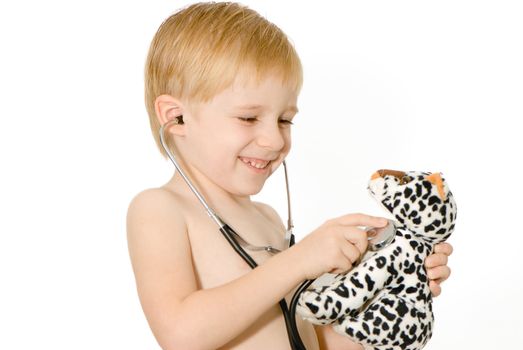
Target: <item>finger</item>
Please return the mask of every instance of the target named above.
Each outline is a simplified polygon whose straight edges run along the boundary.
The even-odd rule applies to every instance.
[[[363,230],[353,227],[349,228],[342,228],[345,239],[356,247],[359,251],[360,255],[362,255],[366,252],[368,244],[367,233]]]
[[[335,220],[338,224],[348,226],[357,226],[378,227],[383,227],[387,225],[388,221],[387,219],[359,213],[354,214],[349,214],[336,218]]]
[[[436,282],[441,283],[448,279],[451,273],[450,267],[446,266],[439,266],[428,270],[427,273],[428,278],[433,281],[438,281]]]
[[[433,254],[429,256],[425,259],[425,267],[428,269],[434,268],[434,267],[447,265],[448,261],[448,257],[447,255],[442,253],[437,253],[439,254]]]
[[[434,246],[434,253],[441,253],[446,255],[449,256],[453,253],[453,247],[450,243],[444,242],[443,242]]]
[[[342,244],[340,248],[341,248],[342,252],[346,259],[350,261],[351,266],[357,264],[362,254],[360,250],[354,245],[349,243],[345,244]]]
[[[438,283],[434,281],[430,281],[429,283],[429,287],[432,295],[434,297],[438,297],[441,293],[441,287]]]
[[[353,268],[352,260],[345,255],[346,254],[342,252],[342,253],[339,259],[337,259],[336,267],[329,271],[331,273],[339,274],[347,272]]]

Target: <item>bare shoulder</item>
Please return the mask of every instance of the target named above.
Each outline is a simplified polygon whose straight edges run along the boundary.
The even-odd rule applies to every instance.
[[[268,204],[260,202],[253,202],[257,209],[263,214],[273,223],[284,230],[283,231],[284,233],[286,229],[284,224],[281,218],[275,209],[268,205]]]
[[[156,335],[160,334],[159,329],[169,329],[166,314],[176,309],[182,300],[197,289],[197,284],[191,258],[191,249],[183,207],[183,203],[174,193],[162,188],[152,188],[140,192],[131,200],[127,214],[127,235],[128,247],[138,292],[142,306],[152,329]]]
[[[151,188],[138,193],[130,202],[127,213],[127,237],[129,250],[132,262],[134,267],[138,263],[143,264],[142,259],[145,258],[147,262],[161,258],[161,251],[168,253],[162,258],[166,259],[172,256],[178,256],[185,252],[179,247],[184,247],[190,250],[188,244],[187,231],[187,227],[181,202],[175,193],[162,188]],[[173,250],[177,250],[176,254],[172,251],[167,251],[168,247]]]
[[[184,231],[185,221],[180,203],[175,194],[164,189],[160,188],[151,188],[138,193],[130,202],[127,213],[127,228],[128,240],[132,241],[140,236],[145,235],[149,236],[159,234],[164,231]]]
[[[163,188],[151,188],[139,192],[131,201],[128,210],[128,217],[132,218],[135,216],[139,216],[147,214],[161,214],[164,212],[168,212],[171,216],[173,215],[180,214],[178,219],[182,219],[180,199],[179,201],[176,194]]]

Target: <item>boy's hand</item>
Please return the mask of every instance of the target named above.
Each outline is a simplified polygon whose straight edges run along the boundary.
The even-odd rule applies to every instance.
[[[301,267],[306,279],[313,279],[327,272],[334,273],[343,273],[349,271],[360,259],[365,252],[368,244],[367,233],[361,227],[384,227],[387,223],[387,219],[361,214],[349,214],[337,218],[326,221],[326,222],[295,245],[293,251],[297,256],[294,263]]]
[[[448,243],[444,242],[434,246],[434,253],[426,258],[425,263],[429,280],[429,286],[432,294],[435,298],[441,294],[441,288],[440,284],[446,280],[450,276],[451,272],[450,268],[447,266],[448,258],[453,252],[453,247]]]

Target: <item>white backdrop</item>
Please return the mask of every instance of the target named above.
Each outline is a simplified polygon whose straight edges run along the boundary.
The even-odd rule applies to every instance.
[[[443,286],[443,294],[435,300],[436,326],[433,339],[425,349],[487,349],[518,346],[523,325],[522,218],[521,120],[523,116],[523,7],[518,1],[387,1],[355,2],[326,0],[319,2],[243,1],[282,28],[295,44],[304,64],[305,80],[293,133],[293,150],[288,158],[296,231],[300,238],[329,218],[353,211],[385,215],[365,192],[367,178],[376,169],[443,171],[457,200],[459,211],[457,228],[450,240],[456,250],[450,261],[453,276]],[[0,4],[0,234],[0,349],[158,349],[139,306],[126,246],[125,218],[128,202],[140,190],[161,185],[171,176],[172,166],[159,156],[150,133],[143,101],[143,67],[149,43],[161,22],[187,1],[92,1],[88,2],[20,1]],[[273,205],[286,219],[282,172],[278,171],[257,198]]]

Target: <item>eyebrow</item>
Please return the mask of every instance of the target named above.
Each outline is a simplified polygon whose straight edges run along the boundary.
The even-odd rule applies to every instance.
[[[244,105],[236,106],[235,109],[248,110],[255,110],[259,109],[263,107],[262,105],[254,104],[250,104],[248,105]],[[290,112],[298,113],[298,111],[299,111],[297,107],[293,105],[294,106],[288,106],[285,110],[285,112],[289,111]]]

